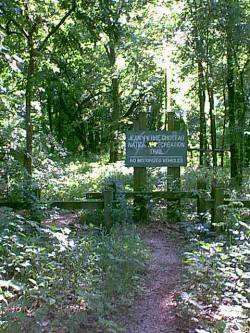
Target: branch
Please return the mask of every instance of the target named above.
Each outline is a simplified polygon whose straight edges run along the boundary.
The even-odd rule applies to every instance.
[[[9,25],[8,23],[5,28],[3,25],[0,25],[0,30],[1,30],[7,34],[8,35],[22,35],[20,36],[24,35],[19,31],[18,33],[18,31],[14,31],[10,30]]]
[[[145,96],[146,93],[140,93],[137,99],[132,102],[129,108],[124,115],[122,115],[121,119],[124,119],[129,117],[133,112],[140,104],[141,103],[141,99]]]
[[[11,19],[11,20],[13,23],[19,30],[24,37],[28,39],[28,34],[24,29],[17,21],[12,18]]]
[[[85,105],[89,103],[89,101],[90,103],[92,99],[98,96],[103,94],[103,91],[100,91],[95,94],[91,93],[81,101],[77,101],[79,100],[73,96],[72,98],[77,105],[79,109],[80,108],[85,104]]]
[[[15,19],[8,15],[8,14],[2,7],[1,10],[6,17],[8,17],[9,20],[6,27],[9,31],[9,23],[12,22],[18,29],[22,35],[26,38],[28,38],[28,34],[27,33],[24,29]],[[3,28],[2,25],[1,28]]]
[[[109,49],[108,44],[104,44],[105,49],[108,56],[109,58],[110,56],[110,47]]]
[[[0,24],[0,29],[5,32],[7,33],[7,27],[5,27]]]
[[[100,36],[96,33],[95,21],[93,20],[85,14],[83,12],[81,15],[82,20],[83,19],[85,19],[85,25],[87,29],[91,35],[94,39],[94,43],[96,44],[96,42],[100,40]]]
[[[41,51],[44,47],[47,42],[51,36],[57,32],[59,28],[60,28],[75,9],[76,8],[76,4],[75,0],[73,0],[73,3],[71,8],[62,18],[57,25],[52,28],[48,34],[41,43],[39,47],[38,46],[38,51]]]
[[[248,66],[250,62],[250,58],[249,57],[243,66],[242,71],[240,72],[244,73]]]

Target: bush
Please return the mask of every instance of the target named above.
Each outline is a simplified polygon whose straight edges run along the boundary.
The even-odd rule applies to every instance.
[[[46,227],[16,214],[10,209],[1,209],[0,216],[1,235],[0,240],[0,298],[1,302],[0,309],[1,315],[0,330],[10,332],[24,332],[29,331],[44,332],[50,332],[61,327],[66,327],[68,331],[74,332],[79,329],[92,331],[94,327],[113,326],[112,321],[107,320],[111,310],[114,311],[116,306],[129,301],[138,285],[138,280],[145,268],[148,253],[135,228],[127,226],[112,229],[110,234],[106,234],[99,228],[85,226],[79,230],[72,230],[68,228]]]
[[[237,332],[241,333],[245,332],[249,332],[248,321],[248,313],[250,306],[247,298],[249,293],[248,285],[249,277],[249,242],[250,230],[248,225],[241,220],[240,210],[233,205],[227,207],[223,206],[221,208],[224,218],[221,217],[221,222],[216,227],[216,233],[213,238],[207,233],[200,234],[200,236],[192,239],[191,246],[185,254],[185,262],[187,270],[185,291],[182,295],[180,301],[183,311],[188,313],[199,328],[197,332],[225,333]]]

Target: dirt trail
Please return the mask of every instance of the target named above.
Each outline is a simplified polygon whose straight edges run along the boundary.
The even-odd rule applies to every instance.
[[[170,239],[168,229],[165,230],[161,227],[153,227],[151,226],[141,231],[142,237],[151,249],[152,253],[149,270],[144,283],[144,291],[135,301],[126,314],[121,319],[120,321],[125,333],[180,333],[189,332],[188,324],[183,321],[178,314],[176,306],[175,297],[180,291],[181,265],[179,251],[180,253],[180,239],[175,238]]]

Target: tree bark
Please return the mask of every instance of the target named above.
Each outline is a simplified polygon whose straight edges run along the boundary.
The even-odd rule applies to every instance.
[[[34,89],[34,84],[35,62],[35,56],[34,43],[32,34],[29,35],[27,40],[28,46],[29,60],[28,64],[26,84],[25,93],[25,116],[26,138],[26,143],[25,160],[24,164],[28,175],[32,177],[32,153],[33,135],[32,112],[32,104]]]
[[[231,181],[237,185],[240,185],[242,176],[241,177],[240,163],[239,158],[240,160],[239,148],[238,148],[235,136],[237,135],[236,130],[236,103],[235,80],[235,63],[234,56],[232,48],[232,37],[230,31],[227,31],[227,72],[228,74],[227,79],[228,101],[228,117],[229,121],[230,141],[231,165],[230,164],[231,176]]]
[[[245,153],[244,134],[246,121],[247,105],[245,94],[244,83],[243,72],[241,71],[238,76],[238,81],[236,95],[236,109],[238,128],[237,142],[238,146],[239,154],[239,181],[240,185],[242,183],[243,175],[243,170],[245,159]]]
[[[52,90],[50,85],[48,85],[47,92],[47,105],[48,121],[49,129],[50,133],[53,133],[53,127],[52,110]]]
[[[217,146],[216,139],[216,125],[214,111],[214,94],[213,87],[209,84],[209,80],[207,77],[207,89],[209,101],[209,110],[210,126],[211,144],[212,148],[212,152],[213,168],[216,168],[217,166],[217,161],[216,144]]]
[[[120,107],[119,84],[119,79],[116,73],[115,65],[116,61],[116,54],[115,45],[111,40],[106,47],[106,50],[110,65],[111,75],[112,75],[111,82],[111,90],[112,112],[111,116],[110,137],[110,157],[109,161],[112,163],[118,161],[119,139],[119,129]]]
[[[227,109],[227,105],[226,90],[224,86],[223,93],[224,111],[223,127],[222,134],[222,138],[221,145],[222,149],[221,154],[221,167],[224,168],[224,161],[225,151],[224,153],[225,147],[225,135],[227,119],[228,113]]]
[[[198,85],[199,105],[199,113],[200,131],[199,135],[200,147],[200,159],[199,161],[201,166],[205,164],[204,151],[207,147],[206,128],[205,106],[206,95],[205,92],[205,86],[204,71],[201,59],[198,59]]]
[[[237,23],[235,15],[235,6],[237,4],[230,0],[226,5],[227,14],[226,31],[226,48],[227,70],[227,79],[228,101],[228,116],[230,136],[231,170],[231,181],[233,185],[240,186],[242,182],[242,170],[241,151],[240,144],[241,146],[240,138],[241,136],[239,134],[241,130],[240,125],[240,121],[239,117],[240,113],[238,108],[237,84],[238,78],[240,73],[236,71],[237,67],[237,56],[239,44],[237,42],[235,38],[237,34]]]
[[[168,83],[167,72],[167,68],[164,68],[164,88],[163,97],[164,113],[164,130],[168,129],[167,128],[168,119],[167,116],[167,111],[168,113],[167,107],[168,103],[167,102],[168,97],[167,95]]]

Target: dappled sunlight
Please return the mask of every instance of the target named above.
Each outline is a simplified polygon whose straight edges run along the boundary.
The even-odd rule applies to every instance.
[[[170,310],[168,309],[176,306],[177,306],[176,298],[176,294],[174,292],[170,292],[164,297],[163,295],[163,300],[162,300],[160,305],[162,309],[163,308],[166,311]]]
[[[133,168],[126,168],[123,161],[119,161],[115,163],[106,165],[101,163],[95,162],[89,163],[82,161],[76,161],[65,165],[65,169],[61,172],[61,165],[58,166],[58,171],[57,173],[55,165],[54,166],[55,178],[52,173],[49,184],[44,183],[43,186],[44,190],[43,191],[44,198],[57,199],[79,199],[83,197],[84,193],[94,191],[100,191],[106,179],[110,178],[124,180],[132,177]],[[61,175],[58,178],[58,173]]]
[[[0,0],[0,332],[21,333],[86,333],[194,333],[249,333],[249,269],[250,167],[249,30],[250,14],[247,0],[156,0],[152,1],[140,0]]]

